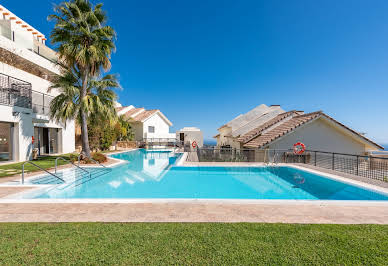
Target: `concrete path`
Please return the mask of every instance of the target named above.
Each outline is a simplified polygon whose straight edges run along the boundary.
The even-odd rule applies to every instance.
[[[29,203],[25,204],[13,203],[0,203],[0,222],[125,222],[253,222],[276,223],[319,223],[352,224],[388,224],[388,206],[376,204],[375,206],[359,206],[349,205],[345,206],[310,204],[239,204],[195,203],[100,203],[96,204],[82,203]]]

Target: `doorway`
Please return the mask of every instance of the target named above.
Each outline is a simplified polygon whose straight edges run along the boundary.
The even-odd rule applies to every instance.
[[[46,155],[56,153],[58,153],[58,129],[52,128],[34,127],[34,146],[38,151],[38,155]]]

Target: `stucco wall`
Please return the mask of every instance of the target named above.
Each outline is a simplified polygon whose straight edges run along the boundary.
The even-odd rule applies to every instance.
[[[14,123],[13,138],[13,153],[15,161],[23,161],[31,158],[32,146],[32,137],[34,133],[34,126],[54,128],[60,129],[60,134],[58,142],[59,146],[58,149],[60,152],[67,153],[75,151],[75,136],[74,121],[68,121],[65,125],[50,121],[48,116],[35,114],[29,109],[18,107],[13,107],[4,105],[0,105],[0,122],[9,122]],[[50,82],[37,76],[31,74],[24,71],[0,62],[0,73],[31,83],[33,90],[48,94],[47,90],[50,85]],[[36,121],[42,119],[48,121],[47,123],[35,123]],[[50,95],[56,96],[59,92],[53,91]],[[12,112],[19,112],[19,115],[14,116]]]
[[[143,138],[143,124],[141,123],[135,123],[131,124],[133,132],[134,132],[136,142],[137,141],[141,141]]]
[[[156,114],[147,119],[143,124],[143,137],[146,138],[175,138],[175,134],[169,132],[169,128],[170,128],[166,121],[160,116]],[[148,131],[148,127],[150,126],[154,126],[155,130],[155,132],[153,133],[149,133]]]
[[[177,131],[176,134],[176,139],[180,140],[180,133],[184,133],[185,134],[184,141],[192,143],[193,141],[197,141],[196,142],[199,148],[203,147],[203,133],[200,131]]]
[[[291,149],[295,143],[300,141],[306,145],[306,149],[333,152],[355,154],[362,154],[365,150],[365,146],[353,138],[334,127],[324,120],[320,118],[295,130],[295,131],[283,137],[269,146],[270,149]]]

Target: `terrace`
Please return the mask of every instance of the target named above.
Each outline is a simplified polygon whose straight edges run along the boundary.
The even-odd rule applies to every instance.
[[[22,80],[0,73],[0,105],[4,105],[14,107],[14,106],[29,109],[31,109],[33,113],[45,115],[47,116],[49,112],[50,103],[54,97],[43,93],[32,90],[31,84]]]

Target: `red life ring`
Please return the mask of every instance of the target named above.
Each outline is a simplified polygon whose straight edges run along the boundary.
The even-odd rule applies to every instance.
[[[197,147],[197,142],[195,141],[192,142],[192,147],[195,148]]]
[[[34,136],[32,136],[32,144],[34,144]]]
[[[299,155],[303,154],[306,149],[306,147],[303,143],[299,142],[298,142],[294,144],[293,148],[294,154]]]

